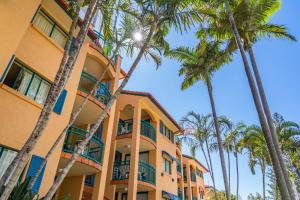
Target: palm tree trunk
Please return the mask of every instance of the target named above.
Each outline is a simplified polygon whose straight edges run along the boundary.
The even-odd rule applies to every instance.
[[[268,103],[265,93],[261,78],[256,61],[252,47],[248,38],[246,38],[246,42],[249,48],[248,51],[254,74],[256,81],[263,108],[264,111],[266,116],[267,121],[273,142],[281,168],[282,168],[283,175],[285,179],[285,181],[288,185],[287,186],[289,193],[293,200],[294,198],[295,200],[295,195],[292,189],[292,185],[291,184],[286,166],[283,159],[282,154],[281,148],[280,148],[273,121],[271,112]]]
[[[212,92],[212,88],[210,80],[207,80],[207,87],[210,100],[210,101],[212,112],[214,123],[216,134],[218,146],[220,159],[221,160],[221,164],[223,176],[223,178],[225,189],[226,196],[227,200],[230,200],[230,195],[227,176],[226,167],[222,142],[221,136],[219,128],[218,120],[216,112],[214,100]]]
[[[72,69],[77,58],[76,54],[78,55],[89,26],[90,20],[85,20],[82,29],[78,35],[77,42],[77,49],[76,46],[72,49],[70,55],[69,52],[72,38],[75,32],[79,15],[79,13],[82,1],[76,2],[76,13],[71,25],[66,46],[62,60],[58,71],[55,77],[54,83],[52,84],[43,109],[40,115],[37,123],[34,129],[24,145],[9,167],[6,171],[0,182],[0,187],[3,186],[4,190],[1,196],[1,200],[7,199],[12,190],[16,183],[21,173],[25,166],[30,154],[32,151],[36,143],[40,137],[48,122],[53,108],[55,103],[65,84],[69,77],[68,72],[70,73]]]
[[[229,193],[231,196],[231,169],[230,156],[229,149],[227,145],[227,151],[226,149],[227,153],[228,165],[228,181]]]
[[[208,155],[210,166],[212,180],[214,189],[215,199],[218,200],[217,189],[216,191],[215,181],[213,167],[211,158],[210,151],[208,146],[208,142],[207,139],[205,139],[206,147]]]
[[[53,196],[64,179],[71,168],[74,164],[79,155],[83,152],[85,147],[93,136],[96,131],[104,119],[108,114],[111,108],[119,95],[128,82],[133,73],[140,61],[146,49],[156,27],[156,26],[157,25],[153,24],[145,42],[140,50],[140,51],[121,84],[114,94],[111,98],[104,110],[99,116],[95,124],[92,128],[87,134],[86,138],[82,141],[76,146],[71,158],[64,168],[60,170],[59,174],[52,185],[44,198],[44,200],[51,200]]]
[[[236,179],[237,185],[236,192],[237,200],[239,200],[239,169],[238,158],[238,154],[239,153],[235,152],[236,167]]]
[[[277,178],[281,194],[284,199],[289,200],[291,199],[288,191],[280,164],[277,155],[269,129],[263,111],[255,84],[247,59],[237,28],[235,22],[232,11],[230,9],[228,1],[226,1],[227,3],[227,7],[229,18],[229,20],[231,24],[233,33],[240,51],[244,65],[245,70],[253,98],[260,122],[264,135],[268,148],[273,165],[274,170],[276,177]]]
[[[263,200],[267,199],[266,198],[266,189],[265,174],[265,169],[264,171],[263,166],[261,166],[262,174],[263,188]]]
[[[43,168],[47,162],[47,161],[53,153],[56,148],[59,144],[62,139],[64,138],[67,131],[73,124],[85,106],[88,101],[88,100],[96,91],[96,90],[104,77],[110,66],[111,65],[112,65],[110,61],[112,59],[109,59],[109,61],[105,68],[100,77],[94,85],[92,89],[89,94],[85,97],[83,101],[80,105],[75,112],[73,112],[67,125],[63,130],[50,149],[39,167],[36,174],[35,175],[30,181],[28,187],[29,191],[33,187]],[[113,55],[112,58],[114,57]]]

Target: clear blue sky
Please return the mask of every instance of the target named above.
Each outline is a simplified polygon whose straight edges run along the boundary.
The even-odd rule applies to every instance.
[[[294,121],[300,124],[300,109],[299,102],[300,94],[299,90],[300,84],[300,66],[299,62],[300,54],[300,43],[283,40],[266,39],[259,42],[254,46],[254,50],[257,60],[270,106],[272,112],[279,112],[288,120]],[[176,120],[178,120],[189,111],[193,110],[202,114],[210,113],[210,106],[206,88],[202,83],[198,83],[186,91],[181,91],[180,86],[182,78],[178,77],[178,71],[180,64],[172,60],[164,59],[160,69],[156,70],[153,63],[143,61],[135,72],[125,89],[140,91],[144,91],[152,93],[157,99]],[[216,104],[218,114],[227,116],[236,122],[242,121],[248,124],[259,123],[239,54],[235,56],[234,61],[215,74],[214,81],[214,93]],[[294,34],[300,41],[300,2],[295,0],[284,0],[280,11],[270,20],[274,23],[286,25],[291,33]],[[247,164],[247,159],[244,155],[240,162],[241,175],[240,194],[244,200],[250,192],[254,193],[262,191],[262,186],[261,175],[258,168],[256,175],[252,175]],[[197,41],[194,38],[194,31],[189,31],[191,32],[180,35],[173,32],[167,38],[173,48],[182,45],[195,46]],[[222,177],[219,163],[219,159],[215,154],[213,162],[216,175],[217,189],[223,189]],[[131,59],[124,58],[123,67],[126,71],[132,62]],[[234,170],[232,170],[232,192],[235,193],[236,187]],[[205,163],[199,151],[197,155],[202,163]],[[206,175],[206,184],[213,184]],[[184,152],[188,154],[187,148],[184,148]]]

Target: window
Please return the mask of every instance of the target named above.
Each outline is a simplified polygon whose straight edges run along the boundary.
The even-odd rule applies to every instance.
[[[170,161],[165,158],[163,158],[164,162],[163,160],[164,167],[163,165],[164,171],[164,172],[168,172],[167,173],[171,174],[171,161]]]
[[[164,135],[173,143],[174,143],[174,133],[164,125],[162,121],[160,121],[160,132]]]
[[[0,146],[0,179],[1,179],[4,173],[13,160],[17,154],[17,152],[12,150],[10,150]]]
[[[47,35],[51,38],[63,48],[65,47],[67,39],[67,36],[65,32],[49,17],[41,10],[36,16],[33,22],[33,23],[36,27]]]
[[[5,84],[21,93],[30,98],[41,104],[44,104],[50,89],[50,84],[38,75],[26,68],[20,63],[16,61],[12,64],[12,65],[4,81],[4,85]]]

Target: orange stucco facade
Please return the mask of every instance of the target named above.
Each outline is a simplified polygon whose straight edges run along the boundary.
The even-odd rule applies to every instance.
[[[207,171],[198,161],[183,155],[180,148],[176,143],[176,135],[180,133],[180,127],[150,94],[141,92],[123,91],[119,97],[84,153],[77,160],[57,192],[55,198],[59,199],[65,197],[71,200],[98,200],[107,199],[111,200],[136,199],[171,199],[181,194],[183,200],[187,190],[189,200],[193,197],[200,199],[201,191],[205,192],[203,177],[196,175],[196,181],[191,181],[189,169],[200,170],[202,174]],[[25,0],[21,2],[14,0],[0,2],[0,137],[0,165],[5,152],[11,160],[24,144],[30,135],[43,108],[43,103],[37,99],[46,98],[47,90],[42,88],[42,82],[51,85],[59,68],[64,49],[62,45],[63,35],[68,32],[71,23],[71,19],[65,9],[61,0]],[[94,82],[99,79],[109,61],[103,54],[101,48],[93,36],[88,35],[85,40],[73,70],[65,87],[65,97],[57,102],[60,111],[53,110],[46,128],[33,151],[32,156],[22,174],[21,181],[36,170],[30,167],[34,157],[44,158],[51,146],[69,121],[71,114],[77,109],[92,87]],[[124,75],[121,68],[122,57],[118,57],[117,61],[110,66],[97,92],[90,97],[86,105],[67,134],[65,140],[61,142],[48,161],[40,181],[37,192],[41,197],[46,193],[52,184],[58,171],[67,163],[70,158],[75,145],[85,137],[85,133],[89,131],[102,111],[110,96],[118,88],[118,82]],[[186,181],[183,171],[184,167],[188,168]],[[51,26],[51,33],[46,32]]]

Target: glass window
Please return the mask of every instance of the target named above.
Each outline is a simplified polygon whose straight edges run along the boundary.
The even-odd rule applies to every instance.
[[[149,153],[147,152],[143,152],[145,153],[140,153],[139,156],[139,160],[143,161],[144,162],[149,163]]]
[[[32,78],[30,85],[30,87],[29,87],[27,92],[26,95],[27,96],[33,99],[35,99],[35,97],[37,93],[41,82],[41,78],[35,75],[33,75]]]
[[[43,80],[40,76],[34,73],[23,66],[23,65],[16,61],[12,65],[4,81],[4,84],[9,85],[7,86],[11,87],[24,95],[29,97],[37,102],[41,104],[44,104],[50,89],[50,85],[47,81]]]
[[[40,30],[50,37],[62,47],[64,48],[67,40],[67,36],[65,32],[49,17],[42,11],[40,11],[36,16],[33,22],[34,25]]]
[[[35,18],[34,22],[33,22],[36,26],[39,29],[43,32],[48,35],[50,35],[53,27],[54,26],[54,22],[42,12],[39,12]]]
[[[42,80],[35,100],[39,103],[42,104],[44,104],[50,89],[50,84],[47,82],[43,80]]]
[[[53,30],[51,37],[52,38],[62,47],[64,47],[66,45],[66,41],[67,41],[66,35],[62,30],[57,27]]]
[[[144,193],[137,193],[137,200],[148,200],[148,193],[144,192],[146,193],[142,192]]]
[[[170,174],[171,174],[171,161],[170,161],[165,158],[163,158],[164,160],[163,164],[164,162],[164,171]]]
[[[1,179],[4,173],[13,160],[17,154],[17,152],[15,151],[10,150],[3,147],[0,147],[0,179]]]

